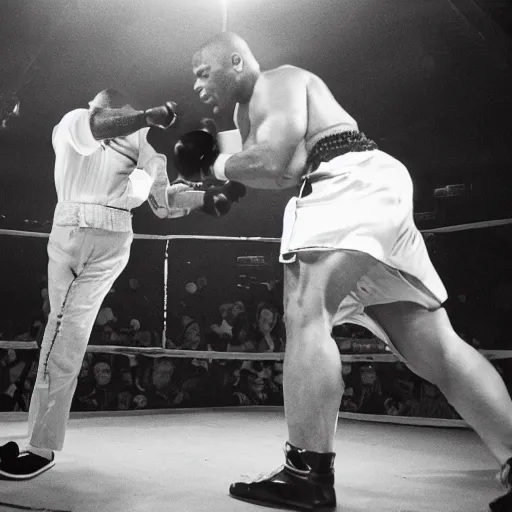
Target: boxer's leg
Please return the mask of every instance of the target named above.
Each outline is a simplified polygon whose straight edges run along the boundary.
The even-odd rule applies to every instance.
[[[128,233],[114,233],[98,230],[80,229],[72,236],[66,237],[65,243],[49,245],[49,289],[51,305],[50,317],[42,344],[38,372],[29,412],[30,444],[35,447],[61,451],[64,441],[66,426],[78,376],[95,319],[106,295],[128,261],[132,234]],[[78,253],[80,257],[70,265],[68,256]]]
[[[436,385],[462,417],[479,435],[502,465],[502,481],[508,488],[508,492],[489,505],[493,512],[509,512],[512,508],[512,401],[503,381],[493,365],[475,349],[462,340],[454,331],[444,309],[429,311],[416,304],[399,302],[391,304],[374,306],[367,308],[367,313],[377,320],[387,333],[396,348],[408,362],[412,370],[420,376]]]
[[[285,266],[284,281],[285,315],[287,338],[283,372],[283,389],[285,410],[290,444],[316,452],[332,452],[343,387],[339,350],[331,335],[333,318],[341,302],[354,288],[359,280],[376,262],[373,258],[363,253],[344,251],[330,252],[300,252],[296,262]]]
[[[512,401],[503,381],[499,374],[492,364],[475,349],[461,339],[454,331],[445,310],[441,308],[434,311],[430,311],[416,304],[403,302],[367,307],[366,312],[378,321],[390,338],[395,347],[406,360],[415,373],[438,387],[450,403],[470,426],[482,437],[502,465],[512,457]]]
[[[333,445],[343,388],[340,353],[331,335],[333,319],[342,301],[376,262],[373,258],[363,253],[344,251],[327,252],[300,252],[295,263],[285,265],[284,300],[287,337],[283,373],[283,387],[285,411],[290,439],[285,448],[286,461],[285,466],[267,477],[251,483],[237,482],[230,487],[230,494],[237,498],[265,505],[277,505],[300,510],[331,509],[337,505],[334,487],[334,460]]]
[[[53,450],[62,450],[70,409],[83,359],[94,321],[104,298],[128,261],[132,237],[132,233],[113,233],[100,230],[68,228],[54,228],[48,247],[49,258],[48,277],[51,312],[41,348],[38,371],[29,411],[29,439],[28,452],[13,460],[3,463],[0,469],[0,476],[12,479],[21,480],[35,477],[53,466]]]

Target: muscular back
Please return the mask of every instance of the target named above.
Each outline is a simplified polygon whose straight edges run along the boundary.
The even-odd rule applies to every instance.
[[[263,73],[257,81],[250,103],[245,105],[238,105],[235,114],[235,122],[242,136],[244,150],[261,143],[261,126],[278,111],[278,115],[285,116],[293,125],[300,126],[300,136],[297,136],[297,130],[290,130],[290,140],[286,140],[287,133],[272,134],[280,137],[283,147],[289,147],[292,137],[294,149],[286,167],[281,172],[281,186],[286,187],[298,185],[301,177],[306,171],[307,155],[317,141],[330,133],[354,130],[358,130],[357,123],[338,103],[324,82],[314,74],[293,66],[283,66]]]
[[[328,134],[334,132],[358,130],[357,122],[344,110],[334,97],[324,82],[318,77],[311,73],[303,72],[307,74],[308,124],[306,139],[307,152],[309,152],[318,140]]]

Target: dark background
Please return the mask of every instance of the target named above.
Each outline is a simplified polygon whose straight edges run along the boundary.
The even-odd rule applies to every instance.
[[[512,217],[510,120],[512,112],[512,54],[510,2],[485,0],[324,0],[315,3],[308,0],[230,0],[228,10],[228,28],[247,39],[264,70],[285,63],[304,67],[322,76],[345,108],[357,119],[363,131],[409,167],[416,185],[416,212],[439,210],[432,191],[447,184],[462,183],[472,188],[470,196],[443,201],[450,214],[422,227]],[[70,2],[62,0],[3,0],[0,4],[0,91],[6,99],[16,90],[21,102],[21,116],[10,120],[8,129],[0,131],[0,214],[7,216],[1,227],[10,226],[9,222],[27,219],[51,220],[56,199],[53,181],[53,153],[50,142],[52,127],[71,109],[84,106],[101,88],[119,87],[136,96],[142,106],[149,107],[170,99],[178,102],[186,116],[176,130],[151,134],[155,147],[168,154],[178,135],[211,111],[195,97],[190,61],[195,47],[222,28],[221,0],[83,0]],[[234,213],[220,220],[199,216],[169,221],[157,221],[146,204],[135,212],[134,227],[137,232],[176,234],[204,234],[242,236],[280,236],[283,205],[292,192],[252,191]],[[220,129],[232,129],[231,111],[217,118]]]

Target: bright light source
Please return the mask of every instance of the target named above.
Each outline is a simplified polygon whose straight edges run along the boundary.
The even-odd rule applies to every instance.
[[[222,32],[226,32],[227,31],[228,13],[228,0],[220,0],[221,4],[222,22]]]

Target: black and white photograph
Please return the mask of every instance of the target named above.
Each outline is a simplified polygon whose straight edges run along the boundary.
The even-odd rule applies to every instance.
[[[254,512],[277,509],[312,512],[512,512],[512,4],[511,0],[36,0],[0,0],[0,512]]]

